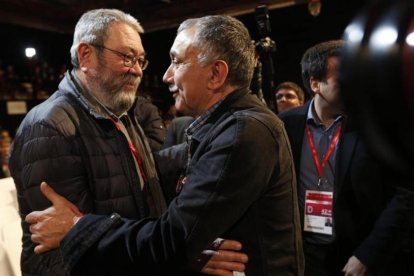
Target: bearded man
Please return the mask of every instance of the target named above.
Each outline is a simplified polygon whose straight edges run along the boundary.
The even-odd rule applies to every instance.
[[[160,216],[166,209],[166,203],[158,178],[150,148],[144,135],[133,114],[136,91],[148,64],[140,36],[143,30],[135,18],[118,10],[99,9],[86,12],[80,19],[76,25],[71,53],[71,61],[74,69],[66,73],[57,90],[49,99],[32,109],[24,119],[15,137],[10,160],[10,167],[18,193],[18,199],[23,231],[23,247],[21,261],[22,275],[67,275],[66,268],[63,264],[59,250],[55,250],[39,255],[34,254],[35,244],[31,241],[29,225],[23,220],[28,213],[50,206],[50,202],[40,193],[39,186],[42,181],[46,181],[78,207],[83,213],[108,214],[115,212],[131,219],[140,219]],[[105,275],[131,275],[135,273],[134,268],[129,269],[118,267],[114,264],[111,269],[104,272]]]

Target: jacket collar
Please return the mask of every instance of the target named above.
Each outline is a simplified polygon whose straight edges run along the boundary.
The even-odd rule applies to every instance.
[[[59,85],[59,90],[64,91],[75,96],[79,102],[82,107],[87,110],[90,115],[98,119],[107,119],[109,115],[116,120],[120,119],[119,118],[99,102],[96,97],[91,94],[82,84],[77,76],[75,70],[65,72],[65,76]],[[131,109],[135,108],[135,102],[133,106]]]
[[[207,119],[204,124],[200,129],[200,130],[195,132],[193,136],[193,140],[201,141],[203,138],[205,134],[210,128],[210,126],[216,122],[225,112],[232,112],[231,108],[232,109],[237,108],[236,106],[238,101],[249,93],[249,90],[245,88],[240,88],[242,89],[237,89],[233,92],[228,95],[220,104],[210,115]]]
[[[222,102],[214,111],[207,120],[207,122],[215,121],[219,117],[224,113],[229,111],[230,107],[232,109],[237,109],[237,102],[242,98],[247,95],[250,91],[248,89],[244,88],[240,88],[235,90],[226,97]]]

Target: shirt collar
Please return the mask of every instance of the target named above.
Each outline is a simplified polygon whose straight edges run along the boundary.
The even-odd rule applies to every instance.
[[[314,105],[314,98],[313,98],[310,103],[308,109],[306,121],[308,124],[312,124],[316,126],[321,126],[324,124],[322,124],[316,120],[313,114],[312,109]],[[336,123],[342,120],[344,116],[341,114],[337,116],[335,120],[329,128],[333,125],[338,124]]]
[[[186,136],[190,136],[203,126],[212,113],[218,108],[223,101],[225,99],[223,99],[221,100],[215,104],[209,109],[204,113],[195,119],[188,127],[185,131]]]

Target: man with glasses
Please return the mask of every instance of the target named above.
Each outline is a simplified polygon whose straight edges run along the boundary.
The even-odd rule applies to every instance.
[[[158,178],[152,154],[143,132],[133,115],[136,92],[148,62],[145,57],[140,35],[144,31],[136,19],[118,10],[101,9],[87,12],[80,19],[76,26],[71,53],[72,71],[67,72],[58,89],[50,98],[30,111],[25,118],[16,134],[10,160],[10,167],[18,193],[18,199],[23,231],[23,247],[21,259],[22,275],[67,275],[58,249],[38,256],[34,252],[36,246],[31,240],[29,226],[23,219],[29,212],[46,208],[51,203],[40,193],[39,184],[44,180],[77,206],[83,213],[110,214],[114,212],[131,219],[140,219],[160,216],[166,209],[166,203]],[[109,270],[98,272],[101,267],[93,267],[97,275],[131,275],[137,272],[136,268],[126,268],[117,266],[115,261]],[[221,255],[216,253],[210,261],[220,260],[220,256],[247,258],[242,253],[221,251]],[[233,249],[240,248],[240,244],[226,240],[222,245]],[[229,269],[235,268],[231,263]]]
[[[123,58],[124,62],[124,66],[132,68],[133,67],[138,63],[138,64],[142,71],[146,69],[149,63],[149,61],[143,57],[138,57],[132,54],[126,54],[116,50],[112,49],[109,48],[102,45],[94,44],[89,44],[92,46],[96,48],[98,48],[102,50],[107,50],[112,52],[113,53],[118,55]]]
[[[115,260],[127,267],[138,267],[142,275],[155,275],[152,269],[158,268],[158,275],[183,275],[175,273],[174,266],[192,259],[218,236],[242,241],[243,249],[250,258],[246,266],[246,275],[302,275],[303,267],[299,215],[297,207],[294,169],[289,144],[281,121],[249,91],[255,60],[255,53],[248,30],[241,22],[232,17],[216,15],[185,20],[180,26],[170,52],[171,63],[163,77],[173,95],[177,111],[196,118],[186,130],[187,150],[184,158],[186,166],[176,187],[178,194],[171,202],[167,211],[159,219],[135,221],[123,219],[116,215],[110,216],[87,215],[81,218],[80,212],[53,191],[45,183],[41,185],[42,191],[53,203],[53,207],[27,216],[26,221],[31,224],[32,240],[38,244],[37,252],[44,252],[60,245],[62,256],[74,276],[85,263],[92,267],[109,264]],[[205,261],[199,258],[201,264]]]

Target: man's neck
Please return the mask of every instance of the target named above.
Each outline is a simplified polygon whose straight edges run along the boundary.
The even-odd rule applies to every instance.
[[[227,85],[221,89],[216,91],[210,99],[209,100],[207,105],[206,103],[205,109],[199,114],[191,115],[195,118],[199,117],[200,116],[206,112],[216,104],[222,101],[230,94],[239,89],[233,86]]]
[[[98,94],[97,96],[95,89],[92,88],[88,82],[86,78],[86,75],[79,69],[75,70],[74,71],[75,77],[78,81],[82,88],[82,92],[84,96],[90,103],[94,108],[95,112],[105,117],[109,115],[109,116],[119,119],[125,112],[121,114],[114,114],[100,99]]]
[[[312,113],[316,121],[322,124],[327,128],[332,125],[333,122],[335,121],[339,114],[332,109],[329,105],[324,106],[314,101],[314,104],[312,109]]]

